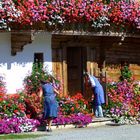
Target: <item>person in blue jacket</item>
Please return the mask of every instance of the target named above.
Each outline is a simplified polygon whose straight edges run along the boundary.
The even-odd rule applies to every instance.
[[[46,120],[47,120],[47,121],[48,126],[47,131],[50,132],[52,131],[51,127],[53,118],[54,119],[57,118],[58,112],[58,103],[56,99],[56,94],[60,94],[59,93],[52,85],[50,81],[52,80],[49,77],[47,81],[41,81],[41,87],[39,96],[41,97],[44,96],[44,109],[43,114],[44,112],[43,119]]]
[[[96,117],[103,117],[103,113],[102,104],[106,103],[105,102],[105,97],[103,88],[98,79],[94,76],[92,76],[88,74],[86,74],[89,80],[89,82],[92,88],[94,96],[93,103],[93,107],[94,113]]]

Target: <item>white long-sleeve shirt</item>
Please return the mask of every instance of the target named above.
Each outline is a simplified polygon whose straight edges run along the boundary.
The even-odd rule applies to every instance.
[[[92,87],[95,87],[96,85],[94,80],[91,75],[88,75],[89,77],[90,82]]]

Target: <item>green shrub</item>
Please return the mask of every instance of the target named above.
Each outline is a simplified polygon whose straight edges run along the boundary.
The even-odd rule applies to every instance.
[[[121,74],[120,79],[121,81],[126,80],[130,81],[132,77],[132,72],[130,71],[128,66],[123,66],[121,69]]]
[[[3,76],[0,76],[0,93],[6,93],[6,89],[5,85],[4,78]]]
[[[27,94],[38,93],[38,92],[40,88],[40,81],[43,80],[43,81],[48,79],[48,77],[51,77],[52,81],[52,83],[55,87],[57,87],[55,86],[60,87],[60,83],[59,80],[57,80],[54,76],[50,74],[46,68],[43,68],[43,64],[41,62],[40,64],[36,63],[34,65],[33,63],[32,72],[24,78],[24,80],[25,90]]]

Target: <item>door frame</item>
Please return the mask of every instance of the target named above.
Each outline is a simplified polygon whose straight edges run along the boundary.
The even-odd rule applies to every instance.
[[[70,35],[72,36],[62,35],[64,36],[55,35],[57,36],[52,39],[52,63],[53,61],[52,69],[55,73],[56,75],[60,77],[60,79],[62,82],[62,91],[63,95],[61,96],[65,96],[68,95],[68,81],[67,68],[68,70],[67,61],[67,47],[78,47],[85,48],[86,50],[86,70],[89,74],[93,75],[98,76],[99,72],[100,72],[100,68],[98,64],[100,63],[100,60],[102,56],[102,53],[104,56],[105,50],[102,46],[104,42],[105,41],[103,41],[99,38],[98,37],[92,38],[86,36],[82,36],[74,35],[76,36]],[[86,90],[86,91],[83,96],[87,98],[87,99],[91,97],[92,93],[91,91]],[[84,92],[85,90],[87,88],[83,86],[85,89],[83,89]],[[84,85],[84,80],[83,83]],[[100,42],[102,41],[102,43]],[[104,52],[101,52],[102,51]],[[105,68],[105,65],[104,66]]]
[[[63,86],[63,91],[64,95],[70,94],[68,92],[68,71],[67,56],[67,48],[74,47],[86,48],[84,49],[87,50],[88,46],[87,48],[84,44],[77,42],[79,41],[74,41],[72,40],[68,42],[63,42],[61,43],[62,55],[62,72]],[[88,62],[87,64],[88,51],[86,51],[86,57],[85,66],[86,64],[85,69],[87,69],[87,66]],[[81,89],[83,93],[84,89],[83,85],[81,87]],[[82,83],[80,84],[84,84],[83,82],[85,81],[81,81],[81,82]],[[81,69],[83,71],[84,71],[82,67]]]
[[[73,94],[74,92],[78,92],[82,93],[83,95],[84,89],[84,79],[83,74],[86,69],[87,65],[86,63],[87,57],[87,51],[86,47],[74,46],[70,47],[66,47],[66,49],[67,53],[66,51],[67,57],[66,61],[67,63],[67,79],[68,85],[67,85],[69,92]],[[69,68],[68,70],[69,66],[69,62],[68,64],[69,59],[73,59],[72,58],[75,52],[74,53],[75,49],[76,49],[79,51],[75,54],[77,54],[76,56],[78,56],[78,61],[76,60],[74,60],[78,62],[76,64],[78,71],[79,72],[75,74],[77,75],[78,73],[79,77],[75,78],[79,81],[77,81],[79,85],[77,89],[77,91],[76,90],[73,92],[72,93],[70,89],[69,88],[69,81],[70,83],[69,79],[69,75],[70,77],[69,72]],[[73,55],[70,56],[70,58],[68,58],[69,56],[69,49],[71,49],[72,47],[72,53]]]

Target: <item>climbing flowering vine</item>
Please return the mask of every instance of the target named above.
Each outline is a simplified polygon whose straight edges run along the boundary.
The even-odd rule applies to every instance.
[[[117,31],[132,31],[132,30],[136,31],[140,26],[140,3],[138,2],[130,1],[128,2],[124,0],[118,2],[114,1],[110,1],[109,3],[104,2],[100,0],[93,1],[93,0],[56,0],[47,1],[45,0],[8,0],[3,0],[0,4],[0,28],[3,29],[43,29],[50,30],[48,29],[55,30],[80,30],[93,31],[101,29],[107,31],[111,29]]]

